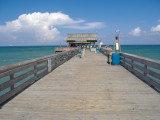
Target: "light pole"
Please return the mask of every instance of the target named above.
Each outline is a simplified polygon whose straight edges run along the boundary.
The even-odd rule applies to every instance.
[[[118,49],[119,53],[121,49],[120,46],[120,41],[119,36],[120,32],[121,31],[117,30],[116,31],[118,39],[118,40],[119,51]]]

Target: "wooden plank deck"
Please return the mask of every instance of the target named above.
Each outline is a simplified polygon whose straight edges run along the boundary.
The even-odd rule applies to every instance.
[[[34,84],[28,88],[4,105],[0,110],[0,119],[3,120],[114,120],[160,120],[160,94],[158,93],[125,69],[120,66],[112,66],[107,63],[107,58],[103,55],[99,53],[92,53],[87,51],[86,55],[81,59],[77,56],[74,57]]]

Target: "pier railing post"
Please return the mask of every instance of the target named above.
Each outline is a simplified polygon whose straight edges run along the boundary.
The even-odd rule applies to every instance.
[[[146,74],[147,69],[147,65],[145,64],[144,63],[144,67],[146,71],[144,71],[144,76],[147,76],[147,72]]]
[[[10,80],[14,79],[14,73],[10,75]],[[11,86],[11,90],[15,89],[14,88],[14,84],[12,85]]]
[[[37,65],[34,65],[34,69],[35,71],[34,76],[36,79],[35,81],[37,81],[37,69]]]
[[[123,60],[124,68],[125,66],[125,56]]]
[[[56,56],[55,61],[55,69],[57,66],[57,60],[58,58]]]
[[[69,60],[71,57],[71,51],[69,51],[68,58]]]
[[[131,67],[133,70],[133,62],[134,62],[132,58],[131,60],[131,64],[132,63]]]
[[[51,72],[52,68],[51,63],[51,58],[48,58],[48,72]]]
[[[70,60],[69,59],[69,52],[67,52],[66,61]]]

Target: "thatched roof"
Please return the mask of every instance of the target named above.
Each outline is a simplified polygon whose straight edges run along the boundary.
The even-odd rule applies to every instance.
[[[97,35],[98,37],[97,33],[82,33],[80,34],[68,34],[67,37],[67,42],[72,42],[78,40],[80,40],[84,41],[84,40],[88,42],[93,42],[91,41],[96,42],[97,42]]]

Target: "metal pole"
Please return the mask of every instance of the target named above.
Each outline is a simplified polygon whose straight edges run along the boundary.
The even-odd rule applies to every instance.
[[[119,34],[119,30],[118,33],[118,40],[119,48],[119,53],[121,48],[120,47],[120,43]]]
[[[119,53],[121,51],[120,44],[119,33],[121,32],[118,30],[116,30],[116,32],[118,35],[118,41],[119,51],[118,49]]]

